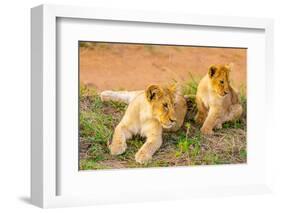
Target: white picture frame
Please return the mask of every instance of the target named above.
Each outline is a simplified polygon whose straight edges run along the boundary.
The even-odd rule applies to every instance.
[[[136,187],[135,191],[129,188],[134,185],[125,186],[116,190],[105,189],[103,193],[99,190],[97,195],[86,193],[86,187],[78,194],[60,194],[59,185],[66,180],[61,178],[59,174],[62,167],[58,166],[60,154],[57,142],[58,136],[57,126],[58,108],[58,89],[60,82],[57,77],[57,52],[58,20],[62,18],[71,20],[75,19],[86,20],[116,21],[120,24],[127,22],[152,24],[162,26],[195,26],[224,29],[257,30],[263,32],[262,45],[264,53],[261,53],[263,66],[260,70],[260,76],[256,80],[264,83],[264,87],[259,88],[264,102],[260,108],[256,107],[262,113],[265,107],[273,109],[273,99],[269,92],[273,87],[272,83],[273,75],[273,21],[269,19],[206,16],[200,15],[174,14],[165,14],[141,11],[128,11],[67,6],[42,5],[31,9],[31,51],[32,61],[31,80],[32,84],[31,91],[32,102],[31,107],[31,197],[32,203],[43,208],[50,207],[85,205],[104,203],[129,202],[137,202],[147,200],[160,200],[215,195],[224,195],[262,193],[271,191],[270,143],[273,139],[274,126],[270,125],[272,110],[267,110],[267,115],[262,118],[266,124],[266,132],[257,132],[263,136],[265,150],[257,150],[256,158],[263,156],[261,167],[253,163],[253,170],[248,171],[248,167],[240,167],[232,166],[229,170],[223,167],[215,169],[203,168],[205,170],[209,170],[214,181],[216,175],[224,171],[229,175],[233,174],[238,175],[244,171],[252,174],[232,184],[226,181],[212,185],[200,187],[199,180],[192,183],[193,187],[187,184],[180,188],[176,185],[164,185],[161,181],[147,194]],[[184,177],[188,177],[186,172],[191,170],[188,168],[167,168],[163,169],[154,169],[146,170],[142,169],[134,170],[134,178],[145,178],[150,172],[155,179],[166,176],[170,179]],[[100,178],[106,180],[115,174],[107,171],[98,171]],[[87,180],[95,178],[95,174],[83,173]],[[193,172],[198,173],[197,178],[203,174],[200,169],[192,168]],[[120,177],[130,174],[126,171],[117,173]],[[76,179],[70,177],[67,184]],[[68,164],[76,164],[73,159]],[[259,174],[263,177],[252,178]],[[171,170],[174,175],[168,176]],[[248,89],[253,92],[254,87]],[[257,98],[254,94],[250,93],[253,97]],[[145,190],[146,186],[140,185]],[[69,152],[65,148],[63,152]],[[78,184],[73,182],[72,185]]]

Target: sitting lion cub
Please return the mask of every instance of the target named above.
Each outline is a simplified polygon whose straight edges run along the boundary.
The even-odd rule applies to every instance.
[[[112,155],[118,155],[124,153],[127,147],[126,140],[130,139],[134,135],[139,134],[147,138],[144,144],[136,154],[135,158],[137,162],[142,164],[147,162],[151,159],[153,154],[159,149],[162,143],[162,128],[166,128],[175,131],[182,126],[187,109],[185,99],[181,96],[177,94],[175,86],[163,87],[156,85],[149,85],[145,91],[134,91],[130,92],[124,91],[105,91],[101,93],[101,100],[112,100],[125,102],[129,103],[128,107],[122,119],[115,129],[111,143],[109,143],[109,148]]]
[[[239,101],[238,94],[233,88],[230,84],[229,79],[229,73],[231,70],[232,65],[211,65],[206,76],[199,83],[196,96],[196,100],[198,112],[195,118],[196,122],[203,124],[201,131],[204,134],[213,134],[213,128],[221,128],[223,123],[227,121],[231,121],[239,118],[242,113],[242,107]]]

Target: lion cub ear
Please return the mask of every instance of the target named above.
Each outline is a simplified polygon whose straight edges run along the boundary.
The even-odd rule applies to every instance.
[[[234,67],[234,63],[228,63],[230,64],[226,64],[225,66],[228,70],[230,73],[232,71]]]
[[[217,71],[217,66],[216,65],[212,65],[209,67],[208,74],[210,78],[214,77]]]
[[[151,102],[151,101],[159,99],[163,94],[163,92],[160,86],[156,85],[151,85],[147,87],[145,91],[146,97],[149,102]]]
[[[179,88],[178,89],[178,84],[177,83],[174,83],[170,84],[168,88],[171,93],[174,94],[178,92]]]

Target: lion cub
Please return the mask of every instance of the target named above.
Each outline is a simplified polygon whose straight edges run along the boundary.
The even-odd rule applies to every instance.
[[[239,101],[238,93],[234,90],[229,81],[229,74],[231,70],[232,65],[211,65],[209,68],[208,73],[199,83],[196,96],[196,100],[198,112],[195,118],[196,122],[203,124],[201,131],[204,134],[212,134],[214,128],[221,128],[223,123],[227,121],[231,121],[237,119],[241,116],[242,112],[242,107]]]
[[[105,91],[101,93],[101,100],[115,100],[129,103],[128,107],[122,119],[115,129],[111,143],[108,144],[111,154],[116,155],[122,154],[127,148],[126,140],[130,139],[134,135],[138,134],[142,136],[146,137],[146,141],[136,154],[135,158],[137,162],[142,164],[147,162],[151,159],[153,154],[159,149],[162,143],[162,128],[166,128],[175,131],[182,126],[187,109],[186,103],[184,98],[177,94],[175,86],[162,87],[158,85],[149,85],[145,91],[134,91],[130,92],[124,91]]]

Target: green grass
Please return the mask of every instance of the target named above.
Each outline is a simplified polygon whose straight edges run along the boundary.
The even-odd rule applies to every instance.
[[[127,104],[110,101],[108,102],[102,102],[96,90],[82,85],[80,89],[80,170],[123,168],[156,167],[181,166],[202,165],[225,164],[245,163],[247,158],[246,141],[246,112],[238,121],[225,123],[222,129],[216,131],[214,135],[206,137],[200,134],[200,127],[194,123],[194,117],[197,111],[194,99],[196,92],[198,81],[191,76],[191,80],[182,86],[183,93],[189,97],[187,101],[188,109],[185,124],[181,129],[176,132],[163,132],[163,143],[161,147],[155,154],[152,161],[145,165],[140,165],[135,162],[135,155],[146,139],[136,136],[127,142],[127,148],[126,152],[118,156],[111,156],[107,147],[107,143],[112,137],[114,129],[121,119],[126,109]],[[246,110],[246,98],[245,93],[240,97],[245,112]]]
[[[195,97],[197,90],[199,80],[195,79],[193,75],[192,76],[191,72],[188,72],[189,78],[190,76],[190,81],[189,81],[182,85],[182,91],[183,95],[194,97]]]
[[[96,49],[101,49],[105,50],[110,49],[111,45],[109,43],[97,42],[85,42],[81,41],[83,42],[79,42],[79,47],[81,48]]]

